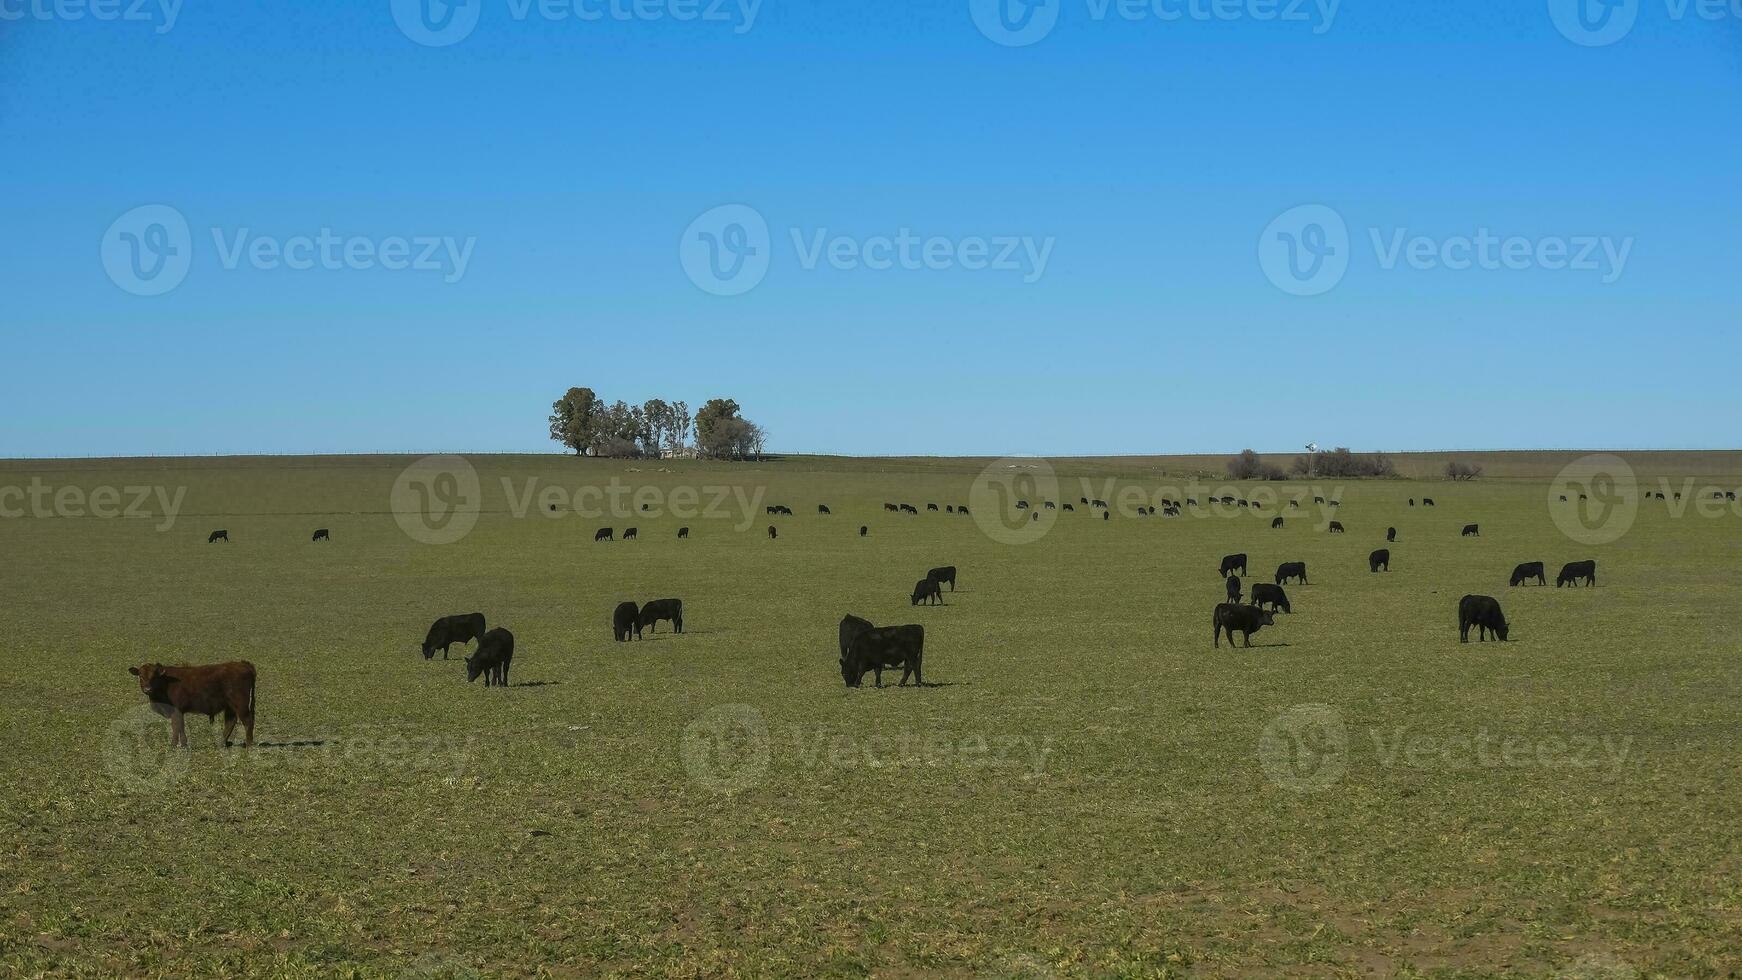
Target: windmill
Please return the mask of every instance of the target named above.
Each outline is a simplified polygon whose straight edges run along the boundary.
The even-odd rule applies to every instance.
[[[1318,450],[1317,442],[1309,442],[1305,447],[1308,453],[1308,478],[1314,476],[1314,457]]]

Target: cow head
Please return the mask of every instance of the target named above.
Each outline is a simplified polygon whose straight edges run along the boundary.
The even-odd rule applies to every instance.
[[[1259,609],[1259,623],[1263,626],[1271,626],[1275,625],[1272,611]]]
[[[162,665],[153,663],[129,668],[129,673],[137,677],[141,691],[151,700],[163,695],[171,679]]]
[[[856,688],[862,685],[863,670],[855,670],[851,662],[852,658],[848,657],[840,660],[841,673],[846,686],[850,688]]]
[[[478,676],[484,672],[486,668],[482,662],[481,654],[473,654],[465,658],[465,664],[468,683],[473,682]]]
[[[1502,620],[1497,627],[1494,627],[1494,631],[1501,641],[1506,641],[1508,638],[1509,628],[1509,624]]]

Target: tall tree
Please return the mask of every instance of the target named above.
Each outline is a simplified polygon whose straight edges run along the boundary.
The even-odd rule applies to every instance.
[[[680,450],[684,449],[687,445],[691,427],[691,418],[686,401],[673,401],[669,406],[671,413],[671,430],[675,440],[676,448]]]
[[[698,448],[708,456],[729,456],[736,453],[741,432],[731,424],[738,421],[739,406],[734,400],[714,398],[707,401],[696,413],[694,421]]]
[[[579,455],[591,449],[597,436],[601,403],[591,388],[577,387],[570,389],[563,397],[553,404],[553,412],[549,421],[550,438],[573,450]]]
[[[649,432],[650,454],[656,456],[670,443],[672,424],[672,408],[663,400],[655,398],[645,402],[642,409]]]

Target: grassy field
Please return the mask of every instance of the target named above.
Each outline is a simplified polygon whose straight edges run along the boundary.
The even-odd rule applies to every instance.
[[[1613,542],[1571,536],[1556,523],[1550,481],[1576,454],[1481,454],[1490,475],[1475,483],[1318,481],[1340,508],[1323,514],[1306,484],[1269,485],[1280,506],[1172,519],[1061,513],[1036,526],[995,520],[995,484],[1044,474],[986,460],[785,459],[751,465],[477,456],[477,523],[451,544],[428,543],[461,528],[408,510],[407,457],[0,462],[0,488],[45,488],[22,516],[0,519],[0,583],[11,639],[1,665],[0,975],[345,976],[1494,976],[1732,976],[1742,958],[1742,722],[1736,610],[1742,607],[1742,515],[1651,500]],[[202,719],[190,725],[191,752],[171,753],[127,666],[247,658],[260,669],[258,747],[225,751]],[[1289,589],[1295,610],[1240,651],[1210,646],[1220,556],[1243,550],[1260,582],[1283,560],[1307,561],[1313,584]],[[836,663],[836,624],[844,613],[927,627],[926,689],[844,689]],[[417,645],[433,617],[477,610],[518,637],[510,689],[467,685],[460,660],[424,662]],[[1054,460],[1061,500],[1179,491],[1222,460]],[[1628,455],[1646,489],[1742,488],[1737,453]],[[684,599],[688,633],[613,644],[608,617],[618,600]],[[1456,603],[1467,592],[1497,595],[1512,621],[1512,643],[1457,644]],[[614,483],[658,509],[595,517],[574,514],[577,489]],[[934,609],[908,605],[913,581],[941,563],[960,567],[959,590]],[[1560,563],[1597,558],[1597,589],[1553,589]],[[142,486],[154,494],[136,517],[90,517],[106,486],[125,509]],[[976,515],[885,515],[882,502],[964,504]],[[1552,587],[1507,589],[1514,563],[1547,562]],[[1366,570],[1389,525],[1399,529],[1389,575]],[[629,525],[641,541],[593,544],[596,527]],[[1437,459],[1400,456],[1406,473],[1437,473]],[[438,503],[455,494],[414,469]]]

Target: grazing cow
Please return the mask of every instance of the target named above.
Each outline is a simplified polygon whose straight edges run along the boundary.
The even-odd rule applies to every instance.
[[[1460,643],[1467,643],[1468,630],[1475,625],[1478,629],[1479,642],[1485,642],[1487,634],[1491,632],[1501,641],[1507,641],[1509,628],[1497,599],[1488,596],[1466,595],[1459,601],[1459,616]]]
[[[940,584],[947,582],[950,584],[950,591],[955,591],[955,585],[957,574],[956,566],[944,566],[931,569],[928,573],[927,578]]]
[[[634,540],[638,540],[638,529],[634,527],[624,529],[623,538],[624,541]]]
[[[604,541],[614,541],[613,528],[600,528],[595,535],[595,542]]]
[[[208,544],[221,540],[228,543],[229,541],[227,530],[213,530],[208,537]]]
[[[1232,647],[1235,632],[1242,633],[1245,647],[1251,648],[1250,637],[1264,626],[1274,625],[1273,614],[1256,606],[1222,603],[1215,607],[1213,618],[1215,647],[1219,648],[1220,637],[1225,629]]]
[[[939,506],[934,503],[928,503],[926,508],[928,512],[936,512],[940,510]]]
[[[1147,508],[1140,505],[1137,509],[1138,516],[1147,516],[1148,514]]]
[[[1087,506],[1090,502],[1087,497],[1080,497],[1080,503]]]
[[[1303,585],[1308,584],[1306,566],[1305,562],[1287,562],[1280,564],[1275,575],[1275,584],[1284,585],[1291,579],[1298,578]]]
[[[1271,529],[1280,529],[1284,527],[1284,519],[1279,516],[1274,518],[1271,524]]]
[[[1248,502],[1244,499],[1239,499],[1236,504],[1240,507],[1249,507]]]
[[[326,541],[330,542],[330,530],[326,528],[321,528],[314,531],[311,541],[314,542]]]
[[[772,516],[778,514],[778,508],[772,505],[765,507],[765,515]]]
[[[777,529],[774,525],[770,525],[767,529],[768,536],[772,540],[777,539],[778,534]]]
[[[1390,551],[1386,549],[1379,549],[1372,552],[1369,558],[1370,572],[1376,573],[1382,570],[1389,572]]]
[[[1433,499],[1424,497],[1421,504],[1425,507],[1434,507],[1436,505]]]
[[[911,605],[918,605],[924,602],[928,604],[942,604],[941,590],[937,581],[927,578],[916,583],[911,596]]]
[[[945,513],[954,513],[955,510],[954,505],[945,505]]]
[[[1568,500],[1567,496],[1563,495],[1559,495],[1559,502],[1567,502]]]
[[[1239,576],[1231,575],[1225,580],[1225,589],[1228,602],[1237,604],[1241,601],[1242,595],[1242,583]]]
[[[486,621],[482,612],[462,615],[454,615],[441,618],[434,622],[427,633],[421,649],[426,660],[431,660],[438,649],[442,652],[444,660],[448,659],[450,646],[455,643],[463,644],[475,640],[480,640],[486,634]]]
[[[1328,533],[1346,533],[1344,526],[1338,521],[1330,521],[1328,527]]]
[[[1315,505],[1322,505],[1325,503],[1325,499],[1321,496],[1315,496],[1314,501]]]
[[[1509,587],[1518,587],[1531,578],[1537,579],[1540,585],[1546,586],[1546,576],[1544,563],[1539,561],[1523,563],[1516,566],[1509,580]]]
[[[1299,505],[1299,500],[1290,500],[1290,507],[1293,509],[1298,509]]]
[[[868,535],[868,526],[860,526],[859,531],[859,536],[864,537]]]
[[[875,628],[872,622],[848,613],[839,624],[839,636],[840,662],[844,667],[853,641],[866,632]]]
[[[679,599],[669,598],[650,601],[641,607],[636,620],[636,633],[638,637],[643,629],[650,628],[657,635],[657,623],[662,620],[672,622],[673,632],[680,634],[684,632],[683,613],[683,602]]]
[[[1187,505],[1196,507],[1199,504],[1195,498],[1188,498]]]
[[[883,509],[888,512],[897,512],[898,508],[896,504],[886,502],[883,505]]]
[[[206,666],[169,666],[153,663],[129,668],[129,673],[136,676],[151,709],[171,722],[171,747],[188,747],[185,725],[186,714],[206,714],[209,722],[221,713],[224,717],[223,745],[228,749],[238,718],[245,727],[244,747],[252,747],[254,738],[256,670],[251,662],[237,661]]]
[[[900,505],[900,511],[907,513],[917,515],[918,513],[917,509],[912,505],[904,503]]]
[[[634,601],[624,601],[615,608],[612,619],[614,639],[618,642],[625,642],[629,641],[635,629],[640,609]]]
[[[1016,503],[1015,508],[1019,510],[1024,510],[1029,509],[1029,503],[1025,500],[1018,500]]]
[[[1395,527],[1389,527],[1387,531],[1387,536],[1386,540],[1389,542],[1395,542],[1397,532]]]
[[[485,675],[486,686],[509,687],[509,672],[514,650],[514,638],[511,632],[499,627],[489,631],[480,642],[477,651],[465,660],[468,684],[481,675]]]
[[[1110,511],[1106,511],[1108,512],[1103,512],[1103,521],[1110,521]]]
[[[1043,502],[1043,508],[1049,510],[1056,510],[1056,504],[1049,500]]]
[[[960,514],[965,515],[969,514],[969,510],[967,506],[963,505],[957,505],[957,513]]]
[[[1557,578],[1557,588],[1568,585],[1577,587],[1581,581],[1590,586],[1595,586],[1595,573],[1596,563],[1593,559],[1583,561],[1571,562],[1564,565]]]
[[[680,539],[688,539],[690,530],[688,526],[679,528],[677,536]]]
[[[1340,500],[1332,500],[1329,504],[1330,507],[1340,507]]]
[[[1286,613],[1291,613],[1291,607],[1285,591],[1281,586],[1267,583],[1257,583],[1253,586],[1251,598],[1253,605],[1261,607],[1267,604],[1271,606],[1273,611],[1278,609]]]
[[[1408,507],[1415,507],[1415,498],[1408,498]]]
[[[1222,560],[1220,571],[1221,576],[1225,578],[1231,573],[1236,570],[1243,575],[1247,574],[1247,554],[1238,554],[1225,556]]]
[[[851,642],[846,656],[841,663],[842,678],[849,688],[861,687],[864,674],[868,671],[875,672],[876,687],[881,687],[881,674],[884,669],[904,668],[899,686],[905,686],[910,675],[917,686],[923,686],[922,673],[924,630],[919,624],[890,627],[871,628],[859,633]]]
[[[1725,493],[1725,499],[1728,501],[1732,501],[1736,500],[1735,492],[1727,491]]]
[[[1063,511],[1074,512],[1074,506],[1068,503],[1063,504]]]
[[[1105,501],[1098,499],[1094,499],[1090,502],[1092,508],[1108,509],[1108,505]]]
[[[1466,524],[1461,531],[1463,537],[1480,536],[1479,531],[1479,526],[1476,524]]]
[[[1232,505],[1236,499],[1231,496],[1225,496],[1221,498],[1221,502],[1225,505]]]

